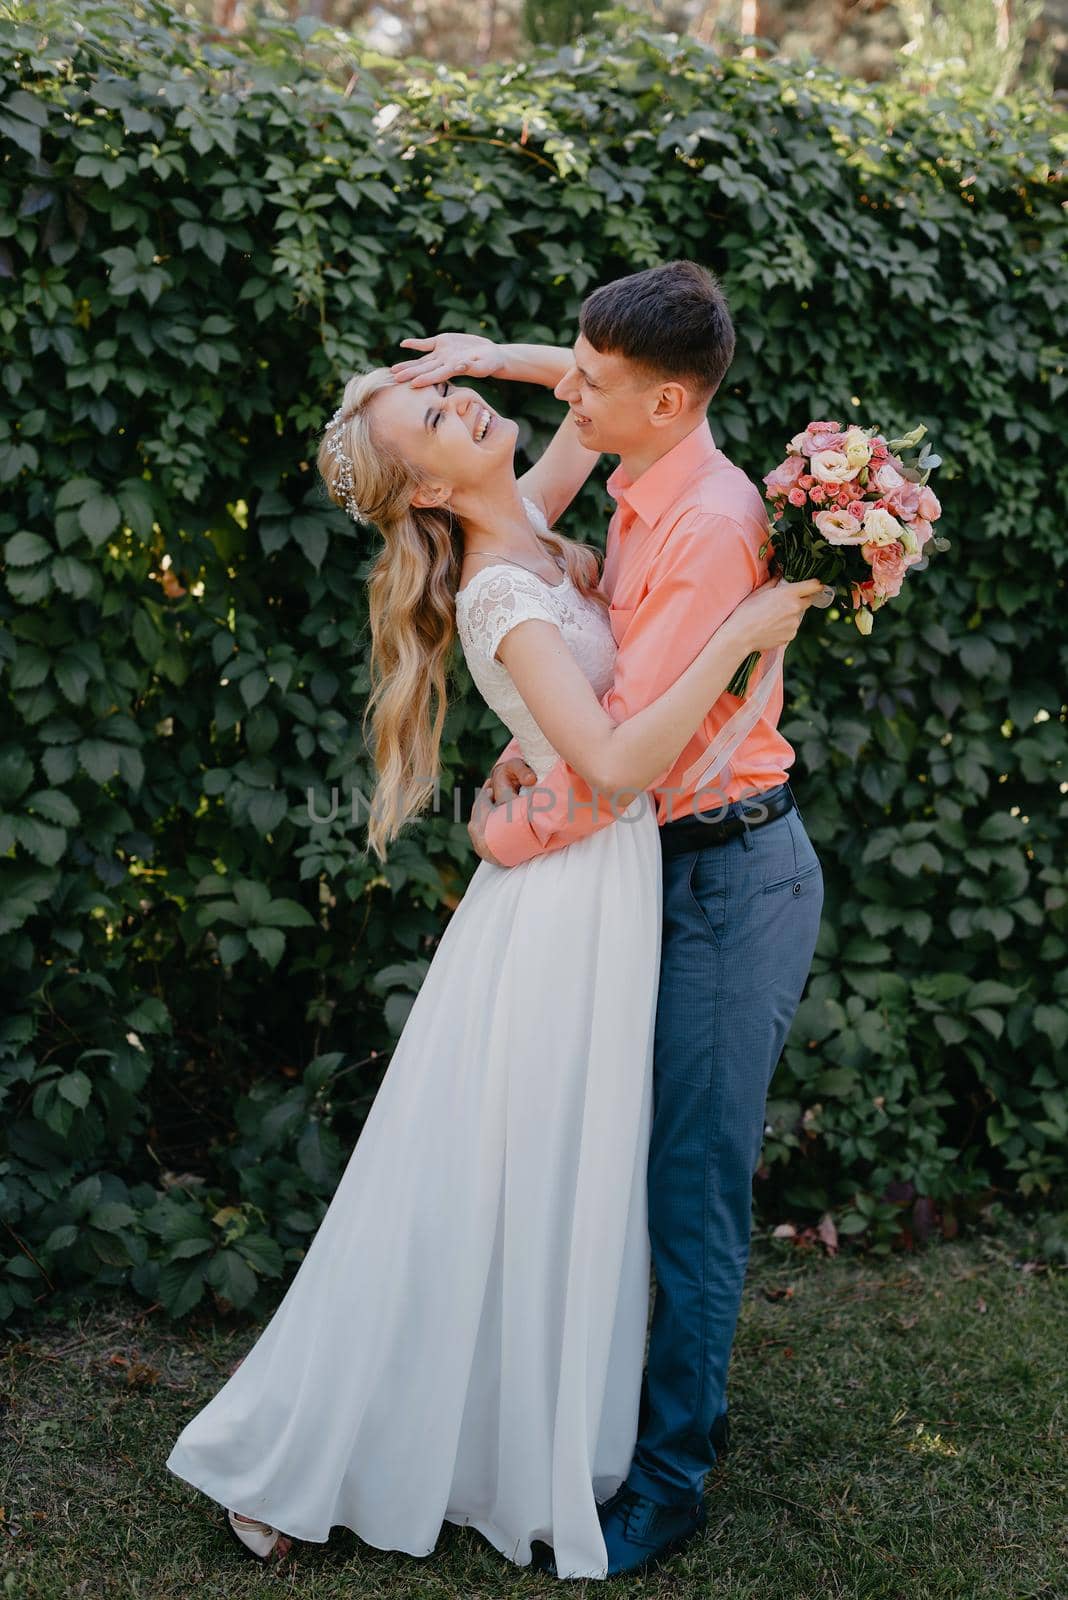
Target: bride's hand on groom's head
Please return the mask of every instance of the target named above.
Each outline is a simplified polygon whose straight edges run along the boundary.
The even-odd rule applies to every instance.
[[[504,358],[492,340],[473,334],[443,332],[428,338],[407,338],[401,341],[401,347],[424,351],[424,355],[391,364],[390,371],[396,380],[410,382],[413,387],[433,386],[451,378],[488,377],[497,372]]]

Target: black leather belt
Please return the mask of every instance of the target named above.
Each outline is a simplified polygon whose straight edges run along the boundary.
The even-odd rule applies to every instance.
[[[761,795],[750,796],[710,812],[702,812],[678,818],[660,826],[660,836],[663,855],[672,856],[724,843],[746,831],[751,831],[784,815],[794,807],[795,802],[790,785],[786,783]]]

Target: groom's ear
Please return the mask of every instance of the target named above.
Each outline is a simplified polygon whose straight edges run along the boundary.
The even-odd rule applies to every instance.
[[[685,385],[675,381],[669,381],[662,384],[657,392],[656,401],[651,417],[653,423],[661,425],[675,421],[689,406],[691,397]]]

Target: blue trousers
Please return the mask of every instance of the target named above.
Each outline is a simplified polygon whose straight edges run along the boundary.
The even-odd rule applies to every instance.
[[[654,1051],[654,1099],[648,1174],[649,1227],[656,1293],[637,1444],[627,1483],[662,1504],[695,1503],[726,1436],[728,1366],[749,1255],[753,1175],[759,1163],[767,1092],[805,986],[816,944],[824,893],[820,863],[797,809],[718,845],[664,857],[662,953]],[[779,793],[783,785],[721,809],[716,815],[751,815],[758,801]]]

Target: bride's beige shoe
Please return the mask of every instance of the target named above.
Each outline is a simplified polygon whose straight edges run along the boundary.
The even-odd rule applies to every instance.
[[[281,1531],[264,1522],[246,1517],[227,1508],[225,1514],[226,1524],[232,1534],[243,1547],[260,1560],[267,1560],[281,1543],[280,1556],[289,1549],[291,1542]]]

